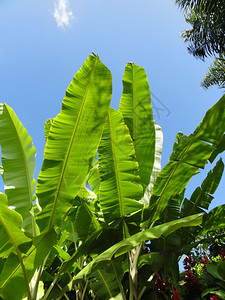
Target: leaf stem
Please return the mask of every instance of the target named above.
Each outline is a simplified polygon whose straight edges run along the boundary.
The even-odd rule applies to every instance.
[[[32,300],[36,300],[37,298],[38,289],[40,278],[41,276],[49,254],[45,257],[45,258],[42,264],[39,268],[37,272],[37,274],[35,278],[33,278],[34,282],[33,286],[31,283],[31,296]]]
[[[57,275],[52,282],[49,287],[47,291],[42,300],[47,300],[48,297],[57,281],[59,277],[59,275]]]
[[[81,295],[81,300],[85,299],[84,298],[87,287],[88,283],[88,280],[87,280],[83,289],[82,296]]]

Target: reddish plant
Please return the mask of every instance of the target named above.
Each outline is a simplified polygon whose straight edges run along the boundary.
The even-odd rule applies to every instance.
[[[225,250],[223,249],[222,248],[220,255],[222,260],[224,261],[225,259]]]
[[[167,280],[166,283],[158,272],[157,274],[156,272],[154,284],[157,297],[160,299],[163,299],[163,295],[168,295],[169,297],[170,293],[170,285]]]
[[[178,290],[177,289],[173,290],[175,289],[172,290],[173,295],[172,296],[172,300],[180,300],[180,295]]]
[[[186,256],[186,257],[183,261],[184,268],[185,270],[189,270],[193,267],[195,266],[195,262],[191,256]]]
[[[219,300],[219,299],[218,295],[214,294],[213,296],[210,296],[210,300]]]
[[[205,265],[201,268],[204,270],[204,273],[208,273],[206,266],[209,262],[209,260],[207,256],[204,256],[204,258],[202,258],[202,263]]]
[[[186,298],[190,297],[192,299],[201,299],[201,294],[204,289],[196,275],[193,271],[189,270],[187,271],[185,271],[185,275],[186,275],[184,279],[185,283],[184,285],[185,289],[185,295],[188,297]]]

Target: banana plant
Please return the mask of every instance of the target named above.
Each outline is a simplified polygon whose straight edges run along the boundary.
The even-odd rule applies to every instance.
[[[88,299],[143,299],[147,297],[154,297],[153,282],[154,275],[160,271],[173,278],[174,284],[178,283],[175,272],[180,256],[196,246],[196,238],[218,226],[224,228],[224,206],[217,207],[210,212],[206,212],[223,172],[223,163],[220,159],[200,187],[196,189],[189,200],[184,197],[185,187],[193,176],[203,169],[208,160],[212,162],[224,148],[225,116],[225,95],[209,110],[194,132],[188,136],[178,133],[168,164],[161,171],[161,158],[163,137],[161,127],[154,122],[151,104],[151,96],[147,77],[143,68],[131,63],[126,65],[123,77],[123,91],[118,111],[109,107],[112,91],[112,75],[96,54],[89,56],[75,76],[66,91],[61,110],[55,118],[47,120],[45,124],[45,135],[46,143],[42,168],[38,176],[36,189],[34,175],[36,151],[30,136],[12,109],[6,104],[0,105],[0,141],[2,157],[1,173],[5,184],[5,193],[0,193],[0,298],[13,300]]]

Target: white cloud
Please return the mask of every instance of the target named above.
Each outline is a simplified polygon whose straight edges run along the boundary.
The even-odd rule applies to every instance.
[[[57,2],[55,4],[54,19],[55,17],[58,27],[63,28],[66,26],[70,26],[71,24],[71,22],[74,18],[73,12],[70,10],[69,5],[69,0],[57,0]]]

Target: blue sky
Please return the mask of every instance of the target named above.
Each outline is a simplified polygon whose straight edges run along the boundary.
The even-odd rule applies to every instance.
[[[211,60],[203,62],[192,57],[187,51],[186,46],[180,38],[180,33],[188,27],[181,12],[174,5],[172,0],[116,0],[112,1],[102,0],[44,0],[32,1],[0,0],[0,92],[1,102],[5,102],[12,107],[30,134],[37,150],[37,166],[35,174],[36,179],[41,167],[44,148],[44,124],[45,120],[58,114],[61,108],[61,104],[66,88],[89,54],[93,51],[99,55],[103,63],[111,70],[113,78],[113,88],[112,107],[118,108],[122,87],[122,76],[126,63],[131,61],[145,68],[148,77],[151,90],[156,97],[152,97],[153,106],[159,110],[154,111],[155,121],[162,127],[164,135],[163,166],[167,163],[176,134],[179,130],[189,135],[201,121],[206,111],[222,97],[222,91],[215,88],[204,90],[200,87],[200,82],[206,72]],[[217,192],[213,206],[224,203],[223,196],[223,188],[225,181],[224,176]],[[196,176],[191,181],[189,190],[201,182],[202,177]]]

